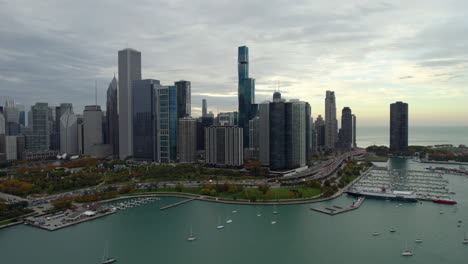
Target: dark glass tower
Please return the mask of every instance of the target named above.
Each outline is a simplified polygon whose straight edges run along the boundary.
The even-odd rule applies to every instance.
[[[249,77],[249,64],[248,47],[244,46],[238,47],[238,94],[239,116],[239,126],[243,128],[243,139],[244,147],[248,147],[248,130],[249,120],[254,117],[257,111],[258,106],[254,104],[255,100],[255,80]]]
[[[342,111],[340,137],[340,147],[344,148],[345,149],[350,149],[352,145],[353,129],[353,121],[351,109],[348,107],[344,107]]]
[[[119,155],[119,131],[118,108],[118,100],[117,96],[118,92],[118,84],[116,79],[114,75],[114,77],[109,85],[107,92],[106,111],[106,115],[107,143],[112,145],[114,157]]]
[[[394,153],[400,153],[408,151],[408,104],[401,102],[397,102],[390,105],[390,151]]]
[[[177,91],[177,118],[182,118],[191,116],[191,82],[182,80],[174,83]]]
[[[132,104],[133,128],[133,158],[153,161],[157,159],[156,144],[156,113],[155,86],[159,87],[159,81],[149,79],[147,80],[141,80],[133,81],[133,100]]]

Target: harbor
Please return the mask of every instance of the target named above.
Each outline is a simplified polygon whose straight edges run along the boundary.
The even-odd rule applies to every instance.
[[[389,169],[385,167],[374,167],[370,172],[363,177],[349,189],[348,193],[354,195],[359,195],[372,196],[375,198],[394,200],[399,200],[414,201],[418,200],[439,201],[452,201],[452,197],[455,193],[449,190],[448,184],[448,180],[444,178],[440,172],[430,171],[409,170]]]

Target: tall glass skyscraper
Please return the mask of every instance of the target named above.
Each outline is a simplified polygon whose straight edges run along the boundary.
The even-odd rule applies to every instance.
[[[325,106],[325,147],[328,149],[334,149],[337,141],[337,134],[338,128],[336,114],[336,106],[335,95],[334,91],[326,91]]]
[[[399,101],[390,105],[390,151],[396,153],[406,152],[408,149],[408,104]]]
[[[177,91],[175,86],[160,86],[157,90],[157,135],[158,149],[157,149],[159,161],[163,163],[168,163],[177,160]]]
[[[118,89],[118,84],[116,79],[114,75],[114,77],[109,85],[107,92],[106,113],[107,144],[111,144],[113,149],[113,155],[118,157],[119,153],[119,131],[118,108],[118,100],[117,102],[118,96],[117,97]]]
[[[238,47],[238,94],[239,116],[239,126],[243,128],[243,139],[244,147],[248,147],[249,121],[251,119],[255,116],[258,107],[255,103],[255,80],[249,77],[249,62],[248,47],[244,46]]]
[[[157,80],[147,79],[145,80],[138,80],[133,82],[133,109],[132,113],[133,117],[133,155],[135,159],[149,160],[153,161],[157,160],[157,154],[156,150],[157,146],[156,139],[156,105],[155,90],[161,83]]]
[[[174,83],[177,91],[177,118],[191,117],[191,85],[190,81],[186,81],[182,80]]]

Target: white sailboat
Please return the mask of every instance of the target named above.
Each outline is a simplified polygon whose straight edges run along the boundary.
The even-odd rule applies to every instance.
[[[225,226],[221,224],[221,219],[219,216],[218,222],[217,229],[223,229],[224,227]]]
[[[424,241],[420,238],[417,238],[415,241],[415,243],[421,243]]]
[[[402,253],[402,256],[413,256],[413,252],[410,250],[408,248],[407,241],[406,244],[405,249]]]
[[[274,214],[278,214],[278,213],[276,205],[274,205],[274,208],[272,213]]]
[[[108,264],[113,263],[117,261],[115,258],[112,258],[108,256],[108,241],[106,241],[106,245],[105,247],[103,256],[101,264]]]
[[[464,244],[468,244],[468,238],[466,236],[466,231],[464,234],[464,238],[462,243]]]
[[[226,219],[226,223],[229,224],[233,222],[233,220],[228,218],[227,216]]]
[[[192,225],[190,228],[190,236],[186,239],[189,241],[193,241],[197,239],[193,234]]]

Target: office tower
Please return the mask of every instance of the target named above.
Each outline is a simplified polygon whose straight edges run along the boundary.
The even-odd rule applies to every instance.
[[[175,86],[160,86],[157,90],[157,107],[156,112],[157,120],[157,139],[158,145],[157,149],[159,162],[164,163],[175,162],[177,158],[177,94]]]
[[[107,92],[106,113],[107,143],[112,145],[113,151],[113,156],[119,156],[119,127],[118,104],[118,84],[115,75],[108,87]]]
[[[400,153],[408,151],[408,104],[399,101],[390,105],[390,151],[396,153]]]
[[[285,101],[280,96],[276,95],[273,102],[266,102],[259,105],[259,127],[260,131],[259,146],[260,151],[259,158],[263,165],[268,166],[273,170],[290,169],[305,166],[310,159],[311,153],[311,146],[310,131],[310,113],[311,109],[308,103],[297,100]]]
[[[341,124],[340,135],[340,147],[345,149],[349,149],[352,147],[353,135],[353,121],[352,112],[350,108],[345,106],[342,110]]]
[[[55,123],[53,127],[51,141],[51,149],[54,150],[61,150],[60,144],[61,140],[61,129],[60,131],[61,125],[61,117],[64,113],[68,112],[73,113],[73,108],[71,103],[63,103],[59,106],[55,107]]]
[[[206,117],[207,113],[207,103],[206,99],[202,99],[202,117]]]
[[[25,136],[23,135],[20,135],[16,136],[17,141],[16,142],[17,158],[21,160],[22,159],[24,159],[23,156],[24,151],[25,153],[26,141]]]
[[[325,122],[322,117],[323,116],[319,115],[316,120],[314,126],[315,124],[315,128],[317,135],[317,147],[318,151],[324,150],[323,149],[325,145]]]
[[[71,155],[78,154],[78,129],[77,118],[70,108],[66,112],[61,115],[60,120],[60,151],[63,155],[65,153]]]
[[[11,100],[6,100],[4,109],[4,113],[6,121],[6,127],[5,125],[6,131],[6,135],[12,135],[10,136],[18,135],[20,132],[19,115],[19,111],[14,101],[14,100],[9,99]]]
[[[177,98],[177,116],[178,120],[180,118],[187,117],[191,116],[191,82],[182,80],[175,83]]]
[[[144,80],[138,80],[133,82],[133,140],[133,157],[137,159],[153,161],[157,161],[157,146],[156,137],[157,133],[156,128],[156,89],[160,86],[160,82],[157,80],[148,79]],[[161,113],[165,115],[167,113]]]
[[[6,160],[10,161],[15,160],[17,160],[18,155],[17,150],[17,137],[15,136],[6,136],[5,139],[5,148]]]
[[[205,128],[205,160],[206,164],[222,167],[238,167],[243,165],[243,137],[242,128],[235,126],[214,126]]]
[[[133,156],[132,149],[133,151],[132,138],[133,138],[132,131],[133,126],[132,117],[132,83],[136,80],[141,80],[141,53],[133,49],[128,49],[128,48],[118,52],[118,96],[119,104],[118,102],[119,124],[119,155],[122,160],[129,156]]]
[[[187,117],[178,119],[178,142],[177,140],[178,158],[179,162],[186,163],[192,163],[196,162],[197,152],[197,120],[193,118]]]
[[[259,129],[260,123],[260,118],[257,116],[250,120],[249,121],[249,144],[250,160],[257,161],[259,160],[259,155],[260,145],[259,140],[260,142],[260,127]]]
[[[31,107],[32,117],[32,135],[27,137],[27,150],[34,150],[38,151],[49,150],[50,146],[50,135],[49,108],[47,103],[37,103]]]
[[[352,118],[352,132],[353,130],[352,135],[353,135],[352,138],[352,146],[353,148],[357,148],[356,137],[356,117],[353,113]]]
[[[27,126],[28,128],[32,128],[32,112],[30,109],[27,113]]]
[[[255,80],[249,77],[249,62],[248,47],[242,46],[238,48],[238,92],[239,122],[239,126],[243,128],[243,133],[244,147],[248,147],[248,130],[249,120],[254,117],[259,107],[255,103]]]
[[[237,125],[238,113],[239,112],[222,112],[217,114],[216,124],[222,126],[224,125],[231,126]]]
[[[335,96],[334,91],[326,91],[325,108],[325,147],[330,150],[334,149],[337,142],[337,132],[338,128],[337,126],[336,111],[336,107]]]
[[[83,140],[84,154],[87,155],[95,156],[94,147],[96,145],[103,145],[102,126],[102,114],[101,109],[99,105],[90,105],[85,107],[83,114]]]

